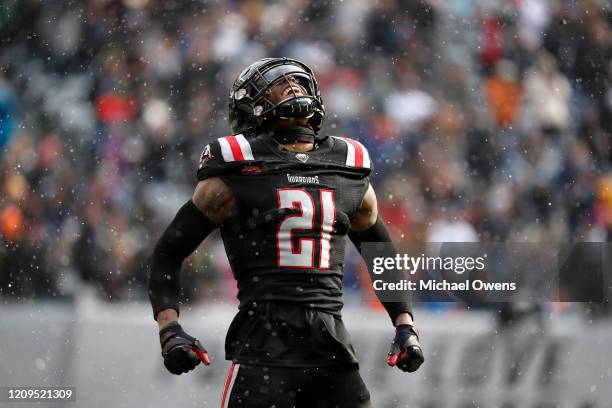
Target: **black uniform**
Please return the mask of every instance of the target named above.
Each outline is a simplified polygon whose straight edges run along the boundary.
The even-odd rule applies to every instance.
[[[226,359],[246,366],[253,379],[264,378],[263,373],[257,373],[258,367],[265,366],[267,375],[270,367],[318,367],[314,372],[328,377],[330,372],[347,372],[358,377],[359,381],[351,381],[361,392],[351,393],[355,399],[352,405],[370,398],[356,370],[357,362],[349,336],[341,319],[343,265],[346,235],[350,226],[350,219],[360,206],[369,184],[370,160],[366,149],[356,141],[345,138],[328,137],[319,142],[314,150],[304,153],[289,152],[268,133],[248,139],[241,135],[221,138],[206,146],[201,158],[198,179],[220,177],[236,197],[237,215],[221,225],[221,234],[233,272],[238,284],[239,311],[229,329],[226,340]],[[247,389],[257,388],[255,384],[247,382]],[[284,372],[277,377],[287,377]]]

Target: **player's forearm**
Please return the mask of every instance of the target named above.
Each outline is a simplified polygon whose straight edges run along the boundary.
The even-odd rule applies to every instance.
[[[167,237],[162,236],[153,253],[149,265],[149,297],[153,309],[154,317],[157,320],[162,310],[172,309],[178,314],[179,309],[180,287],[180,268],[184,257],[179,256],[166,253],[164,247]]]
[[[153,252],[149,265],[149,296],[153,308],[154,318],[164,309],[174,309],[178,316],[179,310],[179,301],[181,289],[180,282],[180,270],[183,260],[192,253],[210,232],[214,230],[217,226],[204,215],[190,199],[178,212],[174,219],[160,238]]]
[[[379,242],[389,244],[389,256],[394,257],[396,252],[392,245],[392,241],[382,219],[377,217],[376,222],[369,228],[363,231],[350,231],[348,235],[351,240],[357,249],[361,252],[363,242]],[[377,295],[382,304],[394,325],[405,324],[401,322],[411,322],[406,324],[412,324],[412,309],[410,293],[405,291],[400,294],[402,298],[397,301],[389,302],[382,300],[377,291]],[[389,282],[400,282],[404,277],[401,272],[390,271],[385,278]],[[369,274],[371,279],[377,279],[373,275],[372,271],[368,269]]]
[[[403,299],[395,301],[383,301],[378,294],[376,295],[387,312],[391,320],[395,326],[402,324],[408,324],[412,325],[413,317],[411,298],[409,292],[405,291],[402,294]],[[400,281],[401,277],[396,279],[392,278],[386,279],[391,282]]]

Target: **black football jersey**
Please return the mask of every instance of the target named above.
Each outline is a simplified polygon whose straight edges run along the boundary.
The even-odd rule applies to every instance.
[[[371,163],[368,152],[362,144],[352,139],[341,137],[326,137],[312,151],[301,153],[289,152],[268,133],[253,138],[236,135],[220,138],[206,146],[202,154],[197,175],[199,180],[217,176],[224,181],[236,198],[237,214],[221,226],[221,235],[239,289],[240,311],[228,333],[227,356],[236,362],[291,365],[320,365],[355,361],[350,341],[339,316],[342,305],[342,282],[345,240],[353,214],[358,210],[368,186]]]

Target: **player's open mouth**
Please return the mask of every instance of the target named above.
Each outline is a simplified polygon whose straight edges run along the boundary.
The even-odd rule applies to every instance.
[[[284,97],[289,95],[292,91],[297,95],[303,95],[302,90],[297,86],[289,86],[282,92],[281,97]]]

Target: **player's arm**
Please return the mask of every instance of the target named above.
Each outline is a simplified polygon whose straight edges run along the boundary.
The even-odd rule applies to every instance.
[[[180,279],[180,271],[182,263],[213,230],[234,214],[236,207],[235,199],[232,193],[221,179],[213,177],[199,182],[191,199],[182,206],[155,246],[149,265],[149,294],[154,316],[160,327],[160,338],[164,363],[170,372],[177,374],[191,370],[201,361],[210,362],[208,356],[199,341],[185,333],[177,321],[179,313]]]
[[[378,214],[377,199],[374,190],[370,184],[365,194],[361,206],[351,220],[351,229],[348,235],[351,240],[360,253],[362,242],[385,242],[392,243],[391,239],[382,219]],[[413,324],[412,311],[410,299],[408,296],[403,302],[382,302],[390,317],[395,326],[402,324]]]
[[[396,334],[392,343],[388,361],[389,365],[396,366],[404,371],[414,372],[423,363],[424,359],[418,339],[418,335],[413,322],[413,314],[409,292],[403,291],[404,299],[398,302],[389,302],[381,301],[396,328]],[[376,194],[371,185],[369,185],[360,207],[351,220],[351,229],[348,235],[355,246],[361,253],[361,243],[366,242],[381,242],[392,243],[388,231],[378,213]],[[368,270],[372,279],[372,271]]]

